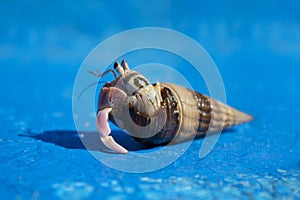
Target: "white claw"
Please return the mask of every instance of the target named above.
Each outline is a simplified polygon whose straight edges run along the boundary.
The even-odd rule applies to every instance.
[[[115,151],[118,153],[126,154],[128,152],[125,148],[120,145],[114,140],[112,136],[109,136],[110,132],[111,132],[108,121],[108,114],[111,112],[112,108],[106,108],[104,109],[99,111],[97,115],[96,123],[98,131],[100,135],[100,138],[104,145],[110,149]]]
[[[111,113],[112,108],[104,108],[104,109],[99,111],[97,115],[96,123],[97,127],[98,130],[101,138],[103,137],[107,137],[110,133],[111,132],[108,122],[108,115],[110,111]]]
[[[127,150],[123,147],[117,143],[115,141],[112,136],[108,136],[106,137],[101,137],[101,140],[105,146],[112,150],[116,151],[118,153],[124,154],[128,153],[128,150]]]

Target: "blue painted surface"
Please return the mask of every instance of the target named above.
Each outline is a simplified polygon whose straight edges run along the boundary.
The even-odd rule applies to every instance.
[[[105,1],[86,3],[69,1],[40,4],[36,1],[12,1],[0,3],[0,58],[1,90],[2,96],[0,102],[0,179],[1,183],[0,194],[3,199],[126,199],[134,198],[145,199],[221,199],[225,198],[246,199],[269,199],[300,198],[300,145],[298,120],[300,116],[299,76],[300,70],[300,38],[299,13],[300,5],[298,1],[283,1],[237,3],[233,1],[209,3],[181,3],[177,1],[154,2],[132,1]],[[238,127],[222,135],[213,151],[203,160],[198,159],[198,153],[202,140],[196,140],[184,155],[171,165],[159,171],[142,174],[132,174],[116,171],[98,162],[82,145],[77,135],[72,116],[72,89],[77,70],[89,51],[106,38],[121,31],[144,26],[154,26],[174,29],[188,35],[203,45],[212,57],[219,68],[225,84],[228,103],[253,115],[256,119],[249,124]]]

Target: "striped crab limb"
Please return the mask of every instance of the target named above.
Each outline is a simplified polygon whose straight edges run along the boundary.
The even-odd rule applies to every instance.
[[[97,114],[96,123],[96,124],[100,137],[101,140],[106,147],[118,153],[120,153],[124,154],[128,153],[128,150],[123,147],[116,142],[110,134],[111,132],[108,121],[108,117],[110,112],[112,111],[111,104],[112,104],[112,100],[118,101],[119,100],[124,100],[127,96],[124,92],[117,88],[111,87],[110,88],[104,87],[101,92],[99,102],[99,110]]]

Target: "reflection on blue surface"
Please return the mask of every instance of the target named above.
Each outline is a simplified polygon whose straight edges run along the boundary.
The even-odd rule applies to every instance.
[[[149,2],[135,1],[97,1],[89,3],[68,1],[53,1],[44,5],[34,1],[8,1],[0,3],[0,76],[1,91],[0,116],[1,125],[0,140],[0,179],[1,183],[0,194],[5,199],[21,198],[44,199],[90,199],[128,199],[132,197],[143,199],[157,199],[164,197],[171,199],[221,199],[226,198],[265,199],[300,198],[300,151],[299,126],[296,121],[300,116],[299,96],[300,34],[299,17],[300,3],[296,1],[273,1],[269,3],[259,1],[238,3],[231,1],[210,3],[170,1],[153,1]],[[253,115],[255,119],[252,123],[237,127],[231,132],[223,134],[212,152],[205,159],[199,160],[198,155],[202,140],[196,140],[182,157],[166,168],[155,172],[143,174],[128,174],[111,169],[100,163],[85,150],[73,134],[75,130],[71,108],[73,82],[80,65],[89,52],[100,42],[112,35],[125,30],[145,26],[152,26],[170,28],[188,35],[201,44],[213,58],[222,75],[226,89],[227,103]],[[183,69],[189,69],[183,61],[173,60],[166,55],[161,58],[146,52],[140,55],[128,55],[128,61],[132,66],[147,62],[157,62]],[[189,76],[193,85],[199,80]],[[29,132],[38,134],[25,137]],[[199,90],[205,90],[205,86],[199,86]]]

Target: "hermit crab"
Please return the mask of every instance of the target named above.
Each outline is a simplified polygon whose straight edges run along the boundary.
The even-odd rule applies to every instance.
[[[102,74],[91,73],[97,76],[101,77],[105,74],[111,72],[115,76],[115,80],[105,83],[101,90],[98,100],[98,107],[96,121],[96,125],[102,141],[105,146],[118,153],[127,153],[128,151],[116,142],[110,134],[111,132],[108,119],[132,136],[137,141],[145,145],[154,146],[180,143],[208,133],[220,131],[229,127],[247,122],[253,119],[251,116],[200,93],[193,90],[170,83],[158,83],[152,84],[141,74],[136,71],[131,71],[125,60],[122,60],[121,65],[117,62],[114,63],[114,70],[109,70]]]

